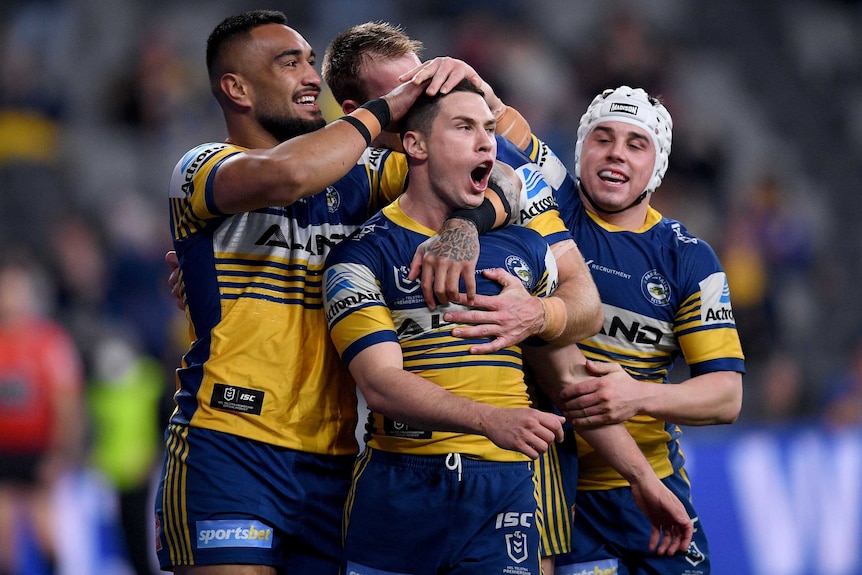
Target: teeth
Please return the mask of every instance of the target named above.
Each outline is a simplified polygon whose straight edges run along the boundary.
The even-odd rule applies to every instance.
[[[617,181],[623,181],[627,178],[617,172],[610,170],[601,170],[598,175],[604,179],[611,179]]]
[[[315,97],[313,96],[303,96],[298,99],[298,103],[303,104],[310,104],[315,102]]]

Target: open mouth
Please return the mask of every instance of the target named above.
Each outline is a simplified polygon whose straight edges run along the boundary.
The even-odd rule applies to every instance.
[[[627,182],[629,179],[626,175],[620,172],[612,170],[603,170],[598,173],[599,178],[605,182],[618,184]]]
[[[493,164],[493,162],[484,162],[478,165],[475,169],[471,171],[471,178],[476,186],[480,188],[487,187],[487,184]]]
[[[306,94],[294,99],[295,103],[302,105],[312,105],[316,104],[317,96],[316,94]]]

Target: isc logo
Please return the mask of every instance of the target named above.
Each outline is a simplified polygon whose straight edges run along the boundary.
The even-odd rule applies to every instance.
[[[253,401],[254,399],[254,395],[247,393],[242,393],[240,396],[240,400],[243,401]]]
[[[499,529],[503,527],[517,527],[519,526],[529,528],[532,522],[533,514],[528,512],[523,513],[513,512],[506,512],[497,514],[495,528]]]

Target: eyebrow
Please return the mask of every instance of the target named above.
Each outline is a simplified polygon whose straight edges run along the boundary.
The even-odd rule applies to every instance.
[[[462,122],[485,127],[492,126],[496,126],[496,119],[492,119],[487,121],[483,121],[474,117],[465,115],[456,115],[451,118],[451,122]]]
[[[624,136],[628,138],[633,138],[649,142],[652,140],[646,135],[637,131],[631,130],[624,133]],[[593,131],[601,131],[607,134],[616,136],[616,131],[612,128],[605,126],[596,126]]]
[[[274,60],[277,60],[288,57],[302,56],[303,52],[300,48],[295,48],[293,49],[285,50],[275,55]],[[315,51],[314,53],[313,49],[310,53],[310,59],[316,59]]]

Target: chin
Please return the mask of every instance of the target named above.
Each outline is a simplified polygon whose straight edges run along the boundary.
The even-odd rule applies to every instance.
[[[468,200],[468,204],[470,208],[476,208],[480,206],[483,202],[485,197],[483,192],[482,194],[472,197]]]

